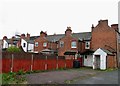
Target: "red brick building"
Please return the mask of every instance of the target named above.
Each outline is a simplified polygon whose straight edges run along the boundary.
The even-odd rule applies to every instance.
[[[22,37],[20,38],[27,39],[27,37],[29,41],[29,39],[32,40],[34,43],[34,52],[50,54],[56,54],[59,56],[65,56],[67,60],[68,59],[72,59],[75,57],[83,57],[81,58],[83,61],[83,65],[86,66],[96,68],[106,69],[107,68],[114,68],[118,66],[118,59],[120,60],[118,57],[119,57],[120,47],[120,35],[118,41],[118,34],[116,31],[118,31],[118,24],[112,24],[110,27],[108,24],[108,20],[100,20],[96,26],[92,25],[91,32],[76,33],[72,33],[72,29],[71,27],[67,27],[66,31],[65,29],[65,34],[61,34],[47,35],[47,33],[42,31],[40,32],[40,36],[32,36],[31,38],[29,34],[28,33],[26,38],[25,38],[24,34],[20,36]],[[95,66],[96,63],[100,65]],[[20,42],[20,40],[18,43],[19,46]],[[96,59],[97,58],[99,59]],[[106,59],[103,59],[104,58]],[[105,61],[102,61],[103,60]]]
[[[91,45],[91,49],[94,51],[98,49],[98,48],[102,48],[107,51],[107,55],[108,54],[106,58],[107,66],[107,68],[112,68],[117,67],[118,58],[117,56],[118,52],[117,52],[118,50],[117,49],[118,45],[117,42],[118,44],[117,39],[118,39],[117,36],[117,32],[114,30],[118,30],[118,24],[114,24],[110,26],[108,24],[108,20],[100,20],[98,23],[98,25],[94,27],[92,27],[92,32]],[[109,54],[110,53],[112,54]]]
[[[47,53],[47,49],[49,51],[56,51],[58,54],[58,56],[64,56],[66,52],[67,53],[74,53],[74,54],[83,52],[90,49],[90,47],[86,49],[85,46],[85,42],[89,42],[91,38],[91,32],[77,33],[72,33],[72,31],[71,27],[67,27],[66,32],[65,30],[65,34],[58,34],[50,35],[46,35],[45,32],[41,32],[40,35],[41,36],[34,40],[35,45],[34,43],[35,46],[34,49],[35,52],[41,52],[45,50],[46,50]],[[45,44],[46,46],[43,45]]]

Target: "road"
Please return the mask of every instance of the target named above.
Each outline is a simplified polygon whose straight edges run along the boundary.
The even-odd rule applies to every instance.
[[[91,77],[83,79],[84,80],[78,80],[72,83],[73,84],[118,84],[118,71],[108,71],[110,72],[105,72]]]
[[[44,72],[31,74],[27,74],[26,77],[28,84],[118,84],[118,72],[117,70],[111,71],[103,71],[90,69],[86,69],[82,68],[84,69],[80,68],[82,69],[72,69],[64,70],[54,71]]]

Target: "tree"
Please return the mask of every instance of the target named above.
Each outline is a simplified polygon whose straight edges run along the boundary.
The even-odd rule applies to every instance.
[[[6,51],[11,52],[21,52],[21,49],[14,46],[12,46],[6,49],[8,50]]]

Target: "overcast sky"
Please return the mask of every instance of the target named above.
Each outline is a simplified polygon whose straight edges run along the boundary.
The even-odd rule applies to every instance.
[[[72,32],[76,33],[79,32],[87,32],[91,31],[91,28],[92,24],[97,25],[99,20],[102,19],[108,19],[109,23],[109,25],[113,24],[118,23],[118,1],[120,0],[1,0],[0,3],[0,38],[1,40],[3,36],[8,36],[8,38],[11,38],[17,32],[26,34],[27,32],[31,34],[31,36],[34,36],[39,35],[41,30],[46,31],[50,35],[55,33],[58,34],[63,34],[68,26],[69,26],[72,28]]]

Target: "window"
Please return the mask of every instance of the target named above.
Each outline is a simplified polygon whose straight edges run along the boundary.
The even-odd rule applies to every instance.
[[[87,59],[87,55],[85,55],[85,59]]]
[[[43,45],[43,47],[46,47],[47,46],[47,42],[44,42]]]
[[[85,49],[90,49],[90,42],[85,42]]]
[[[74,42],[71,42],[71,48],[77,48],[77,46],[76,41],[72,41]]]
[[[23,47],[26,47],[26,43],[23,43]]]
[[[38,47],[38,42],[35,42],[35,47]]]
[[[63,47],[64,46],[64,42],[62,41],[60,41],[60,47]]]

